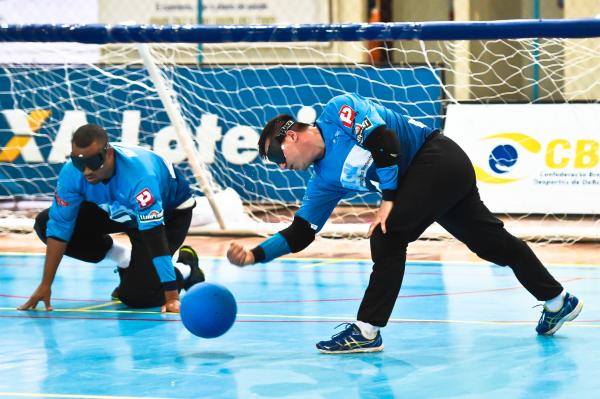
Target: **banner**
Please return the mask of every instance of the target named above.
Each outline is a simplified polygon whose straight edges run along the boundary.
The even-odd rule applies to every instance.
[[[573,214],[594,214],[600,212],[600,104],[450,104],[447,110],[445,133],[459,144],[468,154],[475,167],[481,197],[492,212],[502,213]]]
[[[186,122],[197,139],[200,155],[221,187],[234,187],[247,200],[276,199],[287,203],[301,200],[310,172],[280,172],[275,164],[266,164],[258,157],[257,142],[260,131],[266,122],[280,113],[318,115],[333,96],[350,91],[375,99],[383,105],[433,127],[440,127],[441,95],[438,76],[428,68],[320,67],[315,66],[287,67],[254,68],[194,68],[176,67],[171,75]],[[144,145],[157,151],[174,163],[184,167],[185,156],[158,96],[147,88],[153,86],[144,70],[139,68],[56,68],[38,68],[0,69],[0,131],[4,133],[0,137],[0,196],[24,196],[53,192],[56,181],[56,176],[70,152],[70,141],[73,130],[86,123],[97,123],[107,130],[112,140]],[[377,202],[380,196],[374,195],[363,201]],[[402,81],[405,86],[391,86],[390,82]],[[249,181],[258,182],[251,187],[242,187]]]

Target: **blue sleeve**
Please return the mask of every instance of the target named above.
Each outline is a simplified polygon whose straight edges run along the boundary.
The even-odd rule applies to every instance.
[[[174,267],[171,255],[163,255],[161,256],[157,256],[152,259],[152,262],[156,270],[164,290],[176,290],[177,288],[176,276]]]
[[[379,186],[380,190],[383,191],[396,190],[398,183],[398,170],[399,168],[397,164],[391,166],[380,168],[376,168],[376,172],[378,176],[380,185]],[[384,198],[387,200],[392,200],[388,198]]]
[[[289,246],[285,238],[279,233],[277,233],[258,245],[263,249],[264,253],[264,259],[260,262],[268,262],[271,260],[290,253],[291,251]]]
[[[81,185],[82,173],[76,170],[69,161],[63,166],[59,175],[56,189],[51,207],[49,213],[49,220],[46,229],[46,233],[47,237],[51,237],[66,242],[70,240],[73,232],[81,203],[83,200],[83,195],[81,192]]]
[[[346,190],[328,187],[317,178],[313,177],[309,182],[301,207],[296,214],[310,224],[310,228],[316,232],[320,231],[341,198],[346,194]],[[264,253],[264,259],[260,262],[267,262],[278,257],[285,255],[291,252],[290,246],[285,238],[281,233],[277,233],[268,239],[259,244]]]
[[[320,231],[340,200],[346,195],[347,190],[341,187],[333,187],[324,183],[317,177],[313,177],[309,182],[303,200],[302,204],[296,215],[310,223],[312,229],[316,232]]]
[[[344,132],[355,139],[360,146],[369,134],[379,126],[385,125],[385,122],[378,112],[373,102],[363,97],[356,94],[344,94],[333,98],[327,103],[324,109],[322,117],[335,124]]]

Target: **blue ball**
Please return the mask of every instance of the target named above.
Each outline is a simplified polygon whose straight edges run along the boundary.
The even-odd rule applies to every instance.
[[[195,285],[183,296],[180,309],[181,319],[186,329],[195,335],[204,338],[213,338],[221,336],[230,329],[236,319],[237,309],[237,305],[234,296],[228,289],[221,285],[212,283],[203,282]]]

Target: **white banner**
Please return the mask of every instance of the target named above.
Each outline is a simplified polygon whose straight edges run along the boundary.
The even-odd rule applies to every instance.
[[[483,200],[493,213],[544,213],[595,214],[600,213],[600,104],[453,104],[448,107],[444,132],[461,146],[471,159],[476,170],[479,189]]]
[[[98,22],[98,0],[0,0],[0,24],[90,24]],[[66,63],[93,63],[98,61],[100,52],[99,46],[75,43],[0,43],[0,63],[8,64],[23,63],[61,64]]]

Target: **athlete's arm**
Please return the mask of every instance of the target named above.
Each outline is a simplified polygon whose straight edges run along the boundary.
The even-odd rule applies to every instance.
[[[22,305],[17,308],[20,310],[24,310],[35,309],[40,301],[44,302],[46,310],[51,311],[52,308],[50,300],[51,296],[51,287],[55,277],[58,267],[67,247],[67,243],[54,238],[48,237],[47,242],[46,253],[42,281],[28,300]]]

